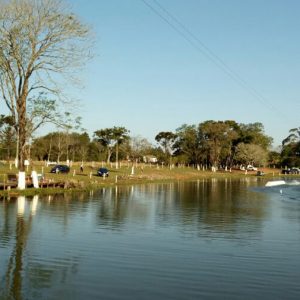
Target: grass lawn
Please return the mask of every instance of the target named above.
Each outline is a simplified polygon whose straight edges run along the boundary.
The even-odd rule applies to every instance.
[[[52,166],[46,167],[43,163],[35,162],[26,170],[26,175],[30,176],[32,170],[36,170],[40,174],[44,174],[44,178],[49,181],[59,183],[70,183],[63,188],[50,188],[36,189],[30,188],[21,192],[12,188],[10,192],[1,190],[0,194],[15,193],[29,194],[40,193],[51,193],[55,192],[66,191],[66,186],[68,190],[91,189],[106,186],[143,183],[172,181],[176,180],[191,180],[207,178],[226,178],[230,177],[235,178],[249,176],[255,176],[256,172],[250,170],[245,175],[245,171],[235,170],[231,172],[219,171],[215,172],[199,170],[192,167],[176,167],[171,169],[167,167],[163,166],[140,164],[133,164],[123,163],[117,170],[114,164],[107,165],[92,163],[84,163],[83,172],[80,172],[80,163],[74,163],[71,167],[69,174],[60,174],[50,173]],[[7,174],[17,174],[18,170],[13,166],[5,164],[0,165],[0,182],[7,181]],[[109,169],[109,177],[104,178],[97,176],[97,169],[103,166]],[[280,175],[280,170],[276,169],[261,169],[266,173],[265,177],[274,177]]]

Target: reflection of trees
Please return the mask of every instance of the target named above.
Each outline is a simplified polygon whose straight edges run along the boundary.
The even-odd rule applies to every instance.
[[[258,225],[260,228],[260,220],[264,217],[266,212],[265,207],[264,194],[254,193],[249,191],[248,187],[255,185],[255,181],[250,181],[246,178],[241,180],[221,179],[216,179],[200,180],[193,182],[183,182],[160,184],[151,184],[127,187],[105,188],[95,193],[93,199],[99,200],[97,213],[98,225],[108,227],[112,229],[119,229],[126,224],[135,220],[146,221],[147,219],[168,226],[175,224],[183,227],[179,230],[198,230],[202,227],[209,226],[211,230],[235,233],[237,230],[240,232],[256,231]],[[252,222],[249,230],[249,222]]]
[[[118,187],[107,189],[103,189],[94,196],[99,199],[97,217],[98,215],[98,225],[106,226],[112,229],[120,229],[126,222],[126,220],[142,219],[146,219],[148,213],[147,208],[139,199],[137,194],[137,190],[135,186],[128,186],[124,187]]]
[[[81,252],[78,256],[71,253],[77,252],[80,243],[94,239],[94,235],[84,237],[80,235],[86,232],[86,225],[82,221],[96,221],[96,226],[101,229],[117,230],[126,229],[130,226],[135,229],[140,226],[142,231],[145,225],[162,227],[182,233],[191,233],[203,237],[204,234],[210,238],[219,237],[225,235],[230,238],[248,237],[260,231],[262,221],[266,213],[266,194],[260,193],[253,193],[247,188],[253,185],[253,181],[241,180],[214,180],[209,179],[192,182],[183,182],[129,186],[102,189],[94,192],[88,193],[65,194],[41,197],[38,203],[32,199],[27,199],[25,209],[21,206],[17,209],[18,200],[14,199],[0,202],[0,299],[22,299],[23,293],[25,298],[29,298],[34,293],[34,298],[41,298],[56,289],[57,290],[71,281],[72,275],[77,273]],[[41,228],[46,231],[46,239],[42,238],[36,254],[34,244],[40,233],[36,228]],[[72,251],[65,248],[69,240],[72,244]],[[43,252],[47,247],[51,248],[51,252]],[[295,212],[294,219],[299,216]],[[48,228],[49,224],[55,226]],[[292,211],[286,212],[292,214]]]
[[[13,207],[12,205],[9,205],[9,203],[7,199],[3,199],[0,212],[1,213],[0,218],[1,221],[2,219],[3,224],[0,228],[0,244],[4,246],[6,246],[12,237],[15,230],[13,226],[12,225],[9,221],[10,221],[9,215],[12,213]]]
[[[183,182],[160,184],[153,184],[127,187],[123,187],[103,189],[94,194],[94,198],[99,200],[97,213],[98,225],[107,227],[113,229],[118,229],[135,220],[146,222],[147,219],[162,225],[167,226],[175,225],[179,226],[179,230],[191,230],[198,231],[202,228],[209,226],[209,230],[227,232],[227,233],[257,231],[266,212],[265,207],[266,203],[264,200],[265,195],[249,191],[248,187],[253,186],[254,181],[247,181],[246,178],[241,180],[219,179],[200,180],[193,182]]]
[[[66,281],[69,274],[77,271],[78,258],[70,257],[64,260],[64,264],[58,265],[50,269],[46,262],[29,262],[27,253],[31,251],[26,249],[37,208],[38,198],[35,196],[30,202],[30,210],[27,209],[28,202],[22,197],[6,199],[0,204],[3,209],[0,214],[2,223],[0,223],[0,254],[3,259],[2,251],[6,250],[10,253],[4,265],[1,265],[0,274],[0,299],[12,299],[21,300],[23,297],[23,292],[26,291],[25,299],[30,298],[30,294],[34,293],[37,297],[41,288],[51,288],[53,283],[60,277],[61,282]],[[57,260],[61,261],[63,257],[59,257]]]
[[[23,214],[18,214],[16,218],[15,235],[15,244],[13,248],[10,256],[8,262],[5,274],[5,290],[1,293],[5,292],[6,296],[10,295],[12,298],[17,300],[22,299],[22,282],[23,260],[23,255],[26,245],[27,238],[30,230],[31,225],[32,215],[30,215],[26,221]],[[4,211],[4,228],[12,228],[9,223],[12,216],[8,212],[10,211],[6,208]],[[20,202],[19,206],[23,200],[23,196],[17,200]],[[1,238],[2,240],[2,233]]]
[[[17,216],[16,237],[16,243],[10,257],[8,267],[7,266],[6,278],[7,290],[10,290],[10,295],[14,295],[14,299],[21,299],[22,279],[22,274],[21,274],[23,267],[23,260],[22,262],[24,248],[26,247],[26,238],[28,231],[28,227],[22,216]]]
[[[194,182],[173,184],[172,190],[161,184],[159,202],[157,208],[157,213],[160,217],[160,222],[169,223],[176,223],[180,219],[180,224],[184,225],[183,229],[200,229],[209,226],[209,230],[214,230],[226,232],[242,231],[247,232],[250,230],[248,226],[250,221],[260,227],[260,221],[265,215],[265,209],[264,194],[253,193],[247,189],[248,182],[244,182],[244,180],[234,180],[226,179],[222,180],[213,179]],[[258,229],[251,227],[254,230]]]

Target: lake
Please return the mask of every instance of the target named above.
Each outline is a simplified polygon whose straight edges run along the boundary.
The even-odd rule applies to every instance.
[[[300,299],[300,186],[295,182],[282,187],[264,188],[264,178],[243,178],[239,179],[216,179],[107,188],[91,192],[47,196],[21,197],[0,200],[0,299],[202,299]]]

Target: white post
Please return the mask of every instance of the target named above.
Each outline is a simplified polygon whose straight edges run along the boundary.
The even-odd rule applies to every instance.
[[[29,161],[30,160],[25,159],[24,162],[24,166],[26,166],[26,170],[28,173]]]
[[[131,173],[131,175],[134,175],[134,166],[132,166]]]
[[[18,189],[23,190],[26,188],[25,172],[23,172],[19,171],[18,180]]]
[[[34,188],[39,188],[38,179],[37,173],[36,171],[32,171],[31,176],[33,183]]]

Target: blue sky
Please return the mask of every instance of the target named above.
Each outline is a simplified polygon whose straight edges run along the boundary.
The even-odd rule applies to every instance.
[[[86,68],[82,76],[85,87],[76,93],[76,97],[81,99],[82,106],[80,112],[83,119],[83,125],[91,134],[98,129],[115,126],[124,126],[130,130],[132,135],[140,135],[152,141],[159,131],[173,131],[184,123],[197,124],[206,120],[224,120],[229,119],[244,123],[260,122],[264,124],[266,133],[272,136],[277,146],[288,133],[289,129],[299,126],[300,92],[300,41],[299,37],[300,21],[299,15],[300,1],[258,0],[156,0],[169,12],[182,22],[191,32],[244,80],[249,88],[243,88],[197,49],[191,45],[179,34],[140,0],[72,0],[71,2],[74,12],[86,23],[90,24],[96,37],[95,58]],[[263,98],[255,97],[248,89],[253,87]],[[160,9],[153,0],[144,0],[158,10]]]

